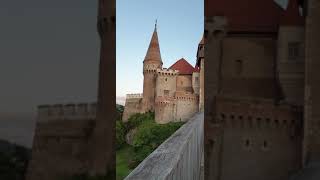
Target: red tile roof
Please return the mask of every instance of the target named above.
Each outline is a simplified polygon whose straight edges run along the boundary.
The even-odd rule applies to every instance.
[[[290,13],[288,13],[272,0],[209,0],[205,0],[205,17],[218,16],[227,16],[228,29],[234,31],[243,31],[266,32],[277,32],[279,25],[283,23],[293,25],[300,25],[301,18],[297,18],[297,13],[299,13],[297,0],[290,0],[289,7]],[[281,17],[286,14],[286,18],[281,18]]]
[[[281,15],[280,24],[283,25],[298,25],[303,26],[304,24],[304,20],[303,16],[300,15],[299,9],[298,0],[290,0],[286,11],[282,11]]]
[[[170,67],[169,68],[169,69],[178,70],[179,72],[179,74],[191,74],[197,70],[189,63],[183,58],[182,58],[176,62]]]

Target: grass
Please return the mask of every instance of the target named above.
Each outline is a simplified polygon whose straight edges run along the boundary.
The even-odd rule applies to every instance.
[[[130,155],[134,154],[133,153],[133,149],[132,147],[128,145],[124,145],[121,149],[117,150],[116,155],[116,179],[118,180],[122,180],[134,169],[130,169],[128,166],[129,162],[130,158],[131,160]]]

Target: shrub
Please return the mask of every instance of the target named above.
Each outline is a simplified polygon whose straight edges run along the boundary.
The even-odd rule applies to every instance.
[[[126,141],[125,142],[125,137],[126,133],[125,126],[122,121],[116,121],[116,149],[118,149],[123,145],[124,145]]]
[[[154,121],[154,113],[152,112],[147,112],[142,114],[138,113],[133,115],[129,118],[127,123],[126,124],[126,132],[130,131],[130,130],[135,128],[142,124],[143,123],[147,122],[151,122]]]
[[[144,159],[162,143],[174,133],[183,123],[181,122],[177,122],[173,123],[173,122],[166,124],[162,124],[164,125],[157,124],[153,121],[149,122],[146,122],[142,124],[138,127],[138,130],[133,140],[134,152],[134,159],[136,162],[136,164],[138,164]]]

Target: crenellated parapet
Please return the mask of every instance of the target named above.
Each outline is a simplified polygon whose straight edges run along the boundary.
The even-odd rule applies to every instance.
[[[157,71],[157,69],[162,68],[158,65],[160,64],[150,64],[146,63],[148,64],[144,64],[143,68],[143,72],[146,73],[156,73]]]
[[[169,69],[163,68],[165,69],[157,69],[157,71],[156,71],[159,77],[160,76],[176,76],[180,73],[179,72],[178,70]]]
[[[134,99],[143,98],[143,94],[141,93],[136,93],[132,94],[128,94],[126,95],[126,99]]]
[[[274,104],[271,100],[262,100],[236,99],[220,97],[217,97],[216,102],[216,110],[215,119],[217,124],[222,124],[226,127],[237,128],[260,128],[265,130],[269,129],[280,128],[288,128],[294,130],[301,125],[302,121],[302,108],[285,104],[279,105]]]
[[[97,104],[95,103],[80,103],[78,104],[64,104],[46,105],[42,105],[38,106],[38,114],[37,121],[40,122],[46,122],[58,120],[75,120],[92,119],[92,120],[96,118],[96,114]]]
[[[173,97],[162,96],[158,96],[156,99],[155,104],[158,106],[174,106],[175,104],[175,98]]]
[[[198,100],[198,96],[195,94],[188,93],[184,92],[176,92],[175,97],[174,96],[175,100],[184,101],[196,101]]]

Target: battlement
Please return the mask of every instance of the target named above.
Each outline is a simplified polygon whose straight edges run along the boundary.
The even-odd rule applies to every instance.
[[[92,119],[92,120],[96,118],[96,114],[97,104],[95,103],[89,103],[91,104],[85,103],[81,103],[77,104],[64,104],[46,105],[42,105],[38,106],[38,114],[37,121],[40,122],[45,122],[57,120],[75,120]]]
[[[162,68],[164,69],[157,69],[157,74],[161,76],[174,76],[179,74],[179,71],[177,70]]]
[[[217,123],[221,123],[228,127],[267,128],[287,128],[294,129],[299,126],[301,126],[302,120],[302,109],[297,107],[292,106],[283,104],[278,106],[271,101],[267,100],[260,100],[262,101],[254,100],[250,100],[234,99],[222,97],[217,97],[216,102],[216,110],[215,119]]]
[[[175,98],[166,96],[158,96],[156,99],[155,104],[158,105],[173,105],[175,104],[174,99],[175,101]]]
[[[139,93],[134,93],[136,94],[128,94],[126,95],[126,99],[132,99],[143,98],[143,94]]]
[[[197,95],[186,92],[179,92],[179,91],[175,93],[175,100],[191,101],[196,101],[197,99]]]
[[[151,72],[155,73],[157,70],[158,68],[159,70],[159,65],[155,64],[145,64],[143,67],[143,72]]]

